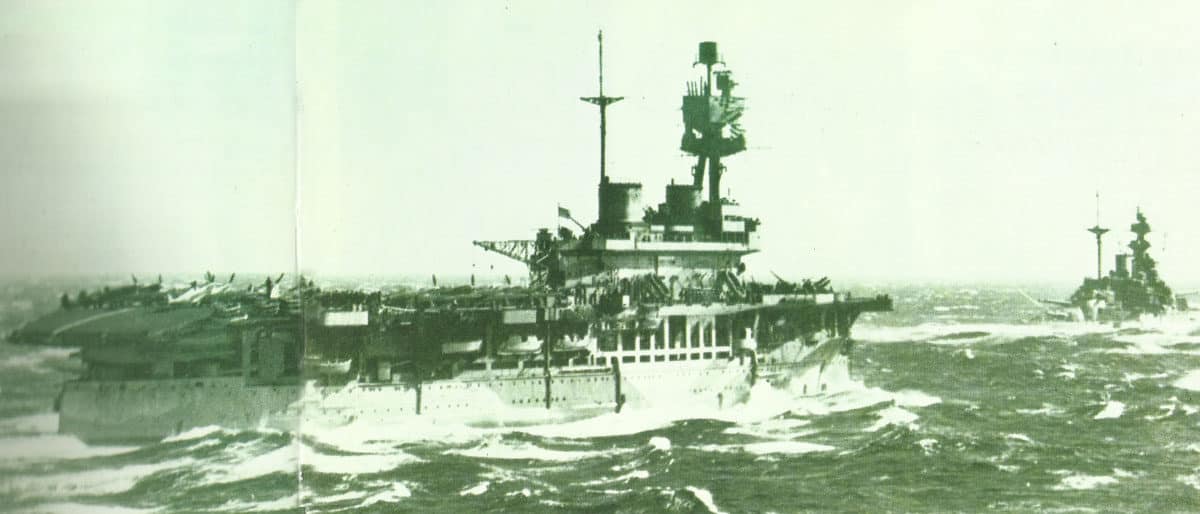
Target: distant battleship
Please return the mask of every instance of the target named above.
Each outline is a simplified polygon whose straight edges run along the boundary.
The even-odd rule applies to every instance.
[[[60,431],[91,440],[158,438],[197,426],[296,428],[300,423],[322,425],[419,419],[470,424],[535,423],[576,419],[626,409],[690,409],[698,415],[745,403],[754,387],[776,388],[794,395],[819,394],[849,380],[850,329],[862,312],[892,310],[888,296],[858,297],[831,289],[829,279],[759,283],[746,279],[742,257],[759,250],[758,219],[745,215],[738,204],[719,194],[724,159],[747,148],[740,122],[746,100],[733,94],[736,83],[718,55],[716,43],[703,42],[697,60],[706,74],[688,87],[682,105],[685,128],[680,149],[696,158],[688,183],[667,185],[665,203],[644,207],[641,183],[611,181],[604,166],[606,108],[622,98],[604,96],[601,49],[600,94],[582,99],[600,107],[599,220],[579,231],[542,229],[531,241],[476,241],[475,245],[520,261],[529,267],[528,287],[449,287],[374,293],[319,289],[301,277],[282,289],[279,279],[246,291],[194,284],[186,298],[139,286],[119,295],[64,297],[63,309],[26,326],[14,336],[22,341],[81,345],[85,375],[66,384],[59,399]],[[570,212],[560,207],[559,216],[574,221]]]
[[[1184,295],[1176,295],[1159,275],[1156,262],[1149,254],[1150,244],[1145,237],[1152,230],[1140,207],[1136,213],[1136,221],[1129,227],[1135,237],[1128,246],[1132,253],[1117,254],[1115,258],[1115,268],[1106,275],[1102,275],[1102,237],[1110,230],[1096,225],[1088,229],[1096,238],[1096,278],[1086,278],[1067,301],[1039,300],[1056,308],[1047,312],[1047,317],[1064,320],[1111,322],[1117,323],[1162,316],[1190,310]]]

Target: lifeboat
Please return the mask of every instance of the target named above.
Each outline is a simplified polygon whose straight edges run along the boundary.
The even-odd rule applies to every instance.
[[[596,338],[590,334],[581,337],[573,335],[567,335],[555,342],[555,350],[560,351],[567,351],[594,350],[596,346]]]
[[[321,375],[344,375],[349,373],[351,369],[352,363],[352,359],[340,360],[308,359],[305,364],[306,368],[310,369]]]
[[[481,340],[474,340],[470,341],[460,341],[443,343],[441,349],[443,354],[461,354],[476,353],[481,350],[483,341]]]
[[[543,343],[541,339],[534,336],[524,335],[510,335],[500,346],[499,353],[504,354],[523,354],[536,353],[541,351]]]

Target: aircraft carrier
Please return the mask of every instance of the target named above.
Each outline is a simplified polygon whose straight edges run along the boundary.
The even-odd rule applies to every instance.
[[[743,257],[760,250],[759,219],[748,215],[738,203],[719,194],[726,159],[747,149],[740,121],[746,105],[712,41],[700,43],[695,62],[704,72],[682,97],[683,133],[679,149],[695,159],[683,181],[666,185],[664,202],[647,204],[641,183],[611,181],[604,164],[607,108],[622,98],[604,95],[602,39],[599,94],[582,99],[600,108],[600,150],[597,220],[586,227],[560,206],[558,214],[576,228],[542,229],[529,241],[475,241],[475,245],[528,265],[528,284],[501,287],[463,286],[372,292],[321,289],[302,277],[270,279],[247,288],[215,277],[174,290],[156,283],[62,297],[62,309],[17,331],[12,338],[29,343],[79,345],[86,371],[65,385],[57,402],[61,431],[92,441],[159,438],[198,426],[297,428],[362,422],[403,423],[408,420],[490,425],[563,421],[632,409],[693,409],[699,416],[745,403],[753,391],[771,387],[795,395],[817,395],[848,381],[851,328],[862,312],[892,310],[889,296],[857,297],[832,289],[829,279],[759,283],[747,278]]]

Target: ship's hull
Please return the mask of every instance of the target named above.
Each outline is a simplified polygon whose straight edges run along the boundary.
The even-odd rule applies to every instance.
[[[687,409],[698,417],[747,402],[753,386],[765,384],[794,396],[817,395],[848,381],[848,339],[834,338],[814,344],[788,343],[758,356],[653,362],[617,363],[611,366],[582,366],[539,369],[466,371],[454,378],[413,383],[355,383],[327,387],[314,382],[248,386],[241,377],[111,381],[75,381],[65,385],[60,402],[60,431],[90,442],[159,439],[194,427],[215,425],[236,429],[270,428],[293,431],[301,426],[334,427],[353,422],[378,422],[390,424],[409,419],[432,423],[458,423],[470,425],[518,425],[568,421],[626,409]]]

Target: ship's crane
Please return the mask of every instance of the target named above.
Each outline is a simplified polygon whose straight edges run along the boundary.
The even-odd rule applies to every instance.
[[[555,252],[550,241],[548,232],[543,230],[539,235],[541,241],[529,240],[473,241],[474,245],[489,251],[497,253],[528,265],[530,276],[530,285],[536,287],[548,285],[550,278],[550,272],[555,262]]]
[[[535,240],[505,240],[503,241],[472,241],[474,245],[489,251],[495,252],[528,265],[533,265],[533,257],[536,252]]]

